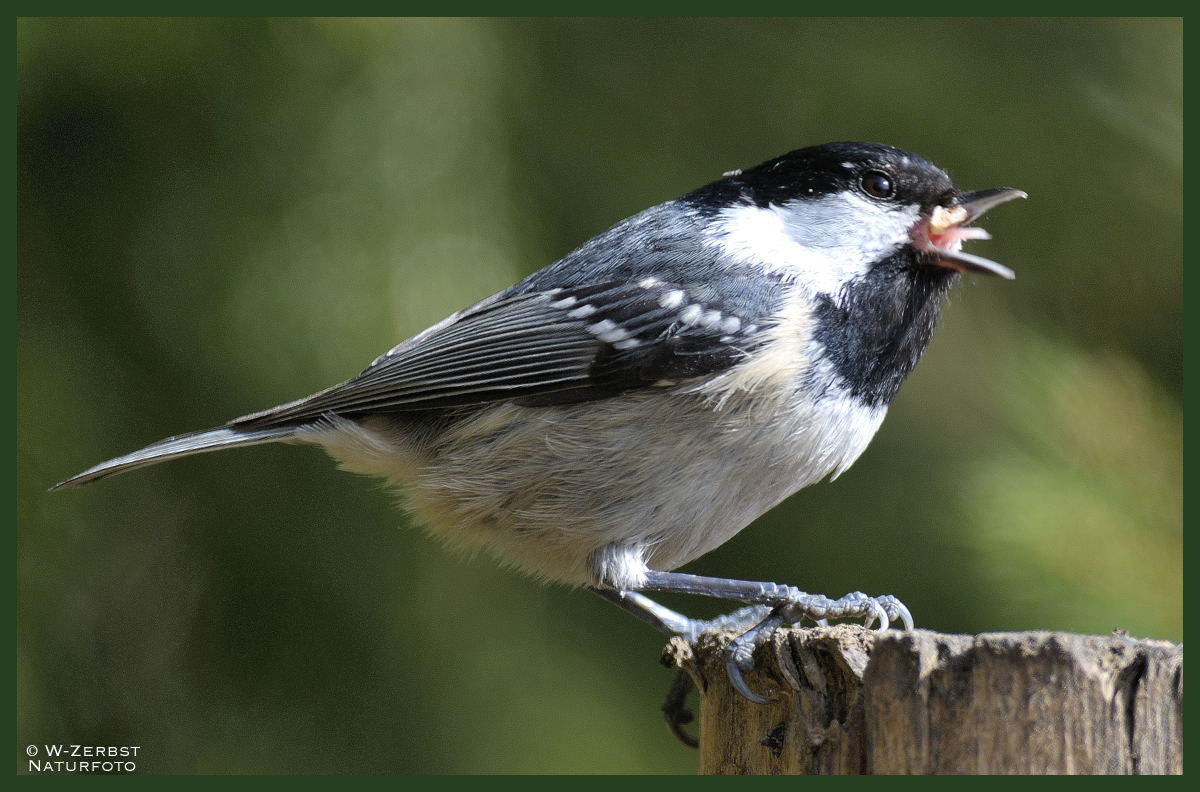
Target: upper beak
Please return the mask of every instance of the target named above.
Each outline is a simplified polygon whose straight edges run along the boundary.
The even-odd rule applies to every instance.
[[[936,207],[925,222],[920,227],[922,232],[917,240],[920,249],[931,255],[931,263],[960,271],[970,271],[1012,279],[1016,276],[1011,269],[991,260],[963,252],[960,247],[964,239],[986,239],[990,236],[982,229],[964,227],[993,207],[1011,200],[1028,197],[1025,192],[1011,188],[993,188],[963,194],[948,207]]]

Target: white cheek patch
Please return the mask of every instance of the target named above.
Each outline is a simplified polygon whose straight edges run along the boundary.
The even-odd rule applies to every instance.
[[[841,193],[817,198],[796,200],[763,208],[753,205],[740,205],[722,210],[710,234],[711,242],[722,247],[724,253],[736,259],[795,275],[798,281],[818,292],[835,293],[847,282],[865,274],[870,264],[910,241],[910,231],[919,219],[919,207],[882,205],[852,193]]]

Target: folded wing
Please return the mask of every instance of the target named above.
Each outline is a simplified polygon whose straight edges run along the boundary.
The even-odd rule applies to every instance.
[[[262,427],[301,423],[329,414],[347,415],[423,410],[510,400],[531,406],[577,402],[713,374],[733,366],[747,354],[758,317],[737,316],[719,305],[697,302],[687,287],[648,279],[637,283],[617,282],[494,296],[394,348],[352,379],[304,399],[234,420],[229,426]]]

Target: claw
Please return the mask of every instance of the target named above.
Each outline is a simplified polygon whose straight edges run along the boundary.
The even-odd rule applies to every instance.
[[[892,595],[886,595],[878,599],[884,606],[893,621],[898,619],[903,623],[905,630],[910,631],[914,630],[914,622],[910,611],[902,602]]]
[[[771,699],[760,696],[748,687],[743,678],[741,670],[733,659],[729,659],[726,664],[727,671],[731,684],[738,693],[751,702],[758,704],[769,704]]]
[[[754,650],[764,637],[772,634],[776,627],[781,625],[786,621],[777,609],[767,613],[766,616],[735,639],[728,647],[726,667],[732,685],[738,693],[754,703],[763,704],[769,703],[771,699],[762,697],[750,689],[742,677],[742,672],[751,670],[754,666]]]
[[[872,612],[865,622],[865,626],[869,627],[878,620],[879,623],[878,632],[886,631],[890,625],[890,621],[886,609],[877,601],[869,598],[867,601]]]

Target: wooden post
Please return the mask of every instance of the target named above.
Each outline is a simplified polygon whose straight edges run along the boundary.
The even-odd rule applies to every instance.
[[[693,657],[689,646],[677,641],[668,647],[668,656],[700,683],[699,757],[701,773],[778,774],[924,774],[928,773],[1031,774],[1182,774],[1183,646],[1118,636],[1093,636],[1044,632],[947,635],[927,631],[874,633],[853,624],[826,628],[780,630],[756,658],[757,669],[745,676],[751,688],[774,699],[769,705],[752,704],[733,691],[726,676],[722,651],[728,637],[703,636]]]

